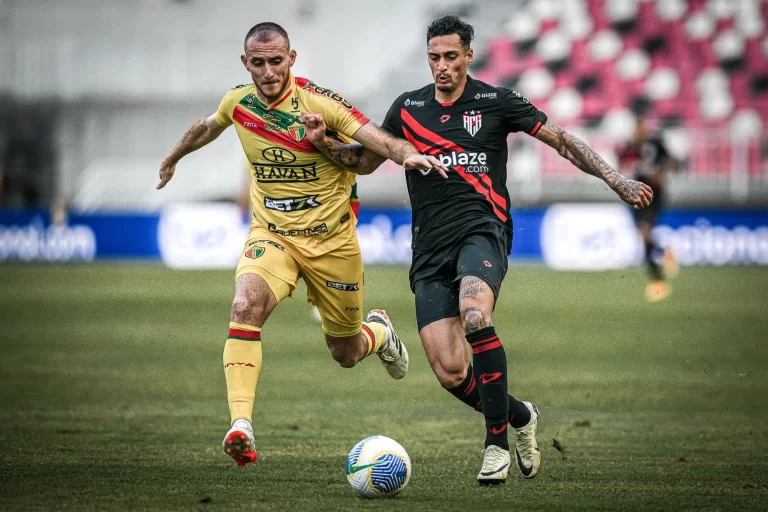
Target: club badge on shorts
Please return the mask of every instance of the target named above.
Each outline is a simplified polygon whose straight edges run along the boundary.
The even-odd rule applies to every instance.
[[[264,254],[265,250],[265,248],[260,246],[256,246],[247,250],[244,254],[244,256],[252,259],[256,259],[260,257]]]

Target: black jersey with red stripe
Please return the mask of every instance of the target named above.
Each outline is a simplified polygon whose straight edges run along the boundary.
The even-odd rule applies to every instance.
[[[391,106],[382,127],[392,135],[409,140],[423,153],[437,157],[451,168],[448,179],[442,178],[437,172],[407,171],[406,178],[413,214],[413,251],[419,253],[426,253],[456,242],[471,232],[481,231],[490,223],[501,223],[508,235],[507,246],[511,249],[510,197],[506,186],[508,153],[507,138],[509,133],[522,131],[534,135],[546,121],[547,117],[518,92],[504,87],[496,87],[468,77],[466,87],[460,98],[451,104],[441,104],[436,100],[434,84],[401,95]]]

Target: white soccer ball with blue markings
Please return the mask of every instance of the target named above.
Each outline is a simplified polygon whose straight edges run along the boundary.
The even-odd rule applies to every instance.
[[[402,491],[408,484],[411,474],[411,461],[405,449],[397,442],[390,438],[383,436],[371,436],[357,443],[349,454],[346,466],[346,472],[350,485],[363,496],[372,498],[377,497],[391,497]]]

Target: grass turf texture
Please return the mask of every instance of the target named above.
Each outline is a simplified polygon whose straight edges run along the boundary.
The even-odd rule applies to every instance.
[[[441,389],[431,372],[417,338],[413,302],[404,268],[368,268],[366,274],[366,308],[386,307],[411,352],[411,370],[403,382],[390,380],[376,358],[344,371],[331,359],[302,292],[280,305],[264,328],[264,363],[254,415],[259,464],[241,471],[219,448],[229,422],[221,360],[233,289],[232,272],[180,272],[152,266],[0,266],[0,508],[7,510],[55,509],[262,510],[758,510],[768,502],[768,348],[765,343],[767,271],[753,268],[693,269],[681,273],[670,301],[654,305],[643,302],[644,275],[640,269],[606,273],[557,273],[536,267],[510,268],[495,315],[495,324],[508,353],[512,394],[536,402],[542,413],[539,431],[544,466],[536,480],[524,481],[514,467],[506,486],[480,489],[474,479],[482,461],[483,419]],[[348,451],[358,440],[379,433],[400,441],[413,459],[413,476],[405,493],[392,500],[363,500],[348,485],[343,471]]]

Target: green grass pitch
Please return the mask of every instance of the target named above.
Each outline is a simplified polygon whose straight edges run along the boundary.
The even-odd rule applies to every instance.
[[[538,267],[511,267],[494,317],[508,356],[512,394],[535,402],[542,412],[538,436],[544,459],[540,476],[527,482],[514,470],[505,486],[481,489],[474,480],[482,460],[483,419],[440,388],[432,374],[417,338],[414,310],[405,268],[367,268],[365,306],[386,308],[411,352],[411,373],[402,381],[392,381],[375,358],[344,371],[331,358],[301,290],[280,305],[264,328],[264,368],[259,382],[255,419],[259,464],[240,470],[219,448],[229,420],[221,359],[233,289],[232,272],[171,271],[157,266],[10,266],[0,268],[0,510],[611,510],[765,510],[768,495],[768,271],[754,268],[689,269],[682,272],[667,303],[644,303],[645,277],[641,269],[601,273],[557,273]],[[358,497],[345,481],[346,454],[357,441],[374,433],[390,436],[407,448],[414,465],[409,487],[396,499],[368,501]]]

